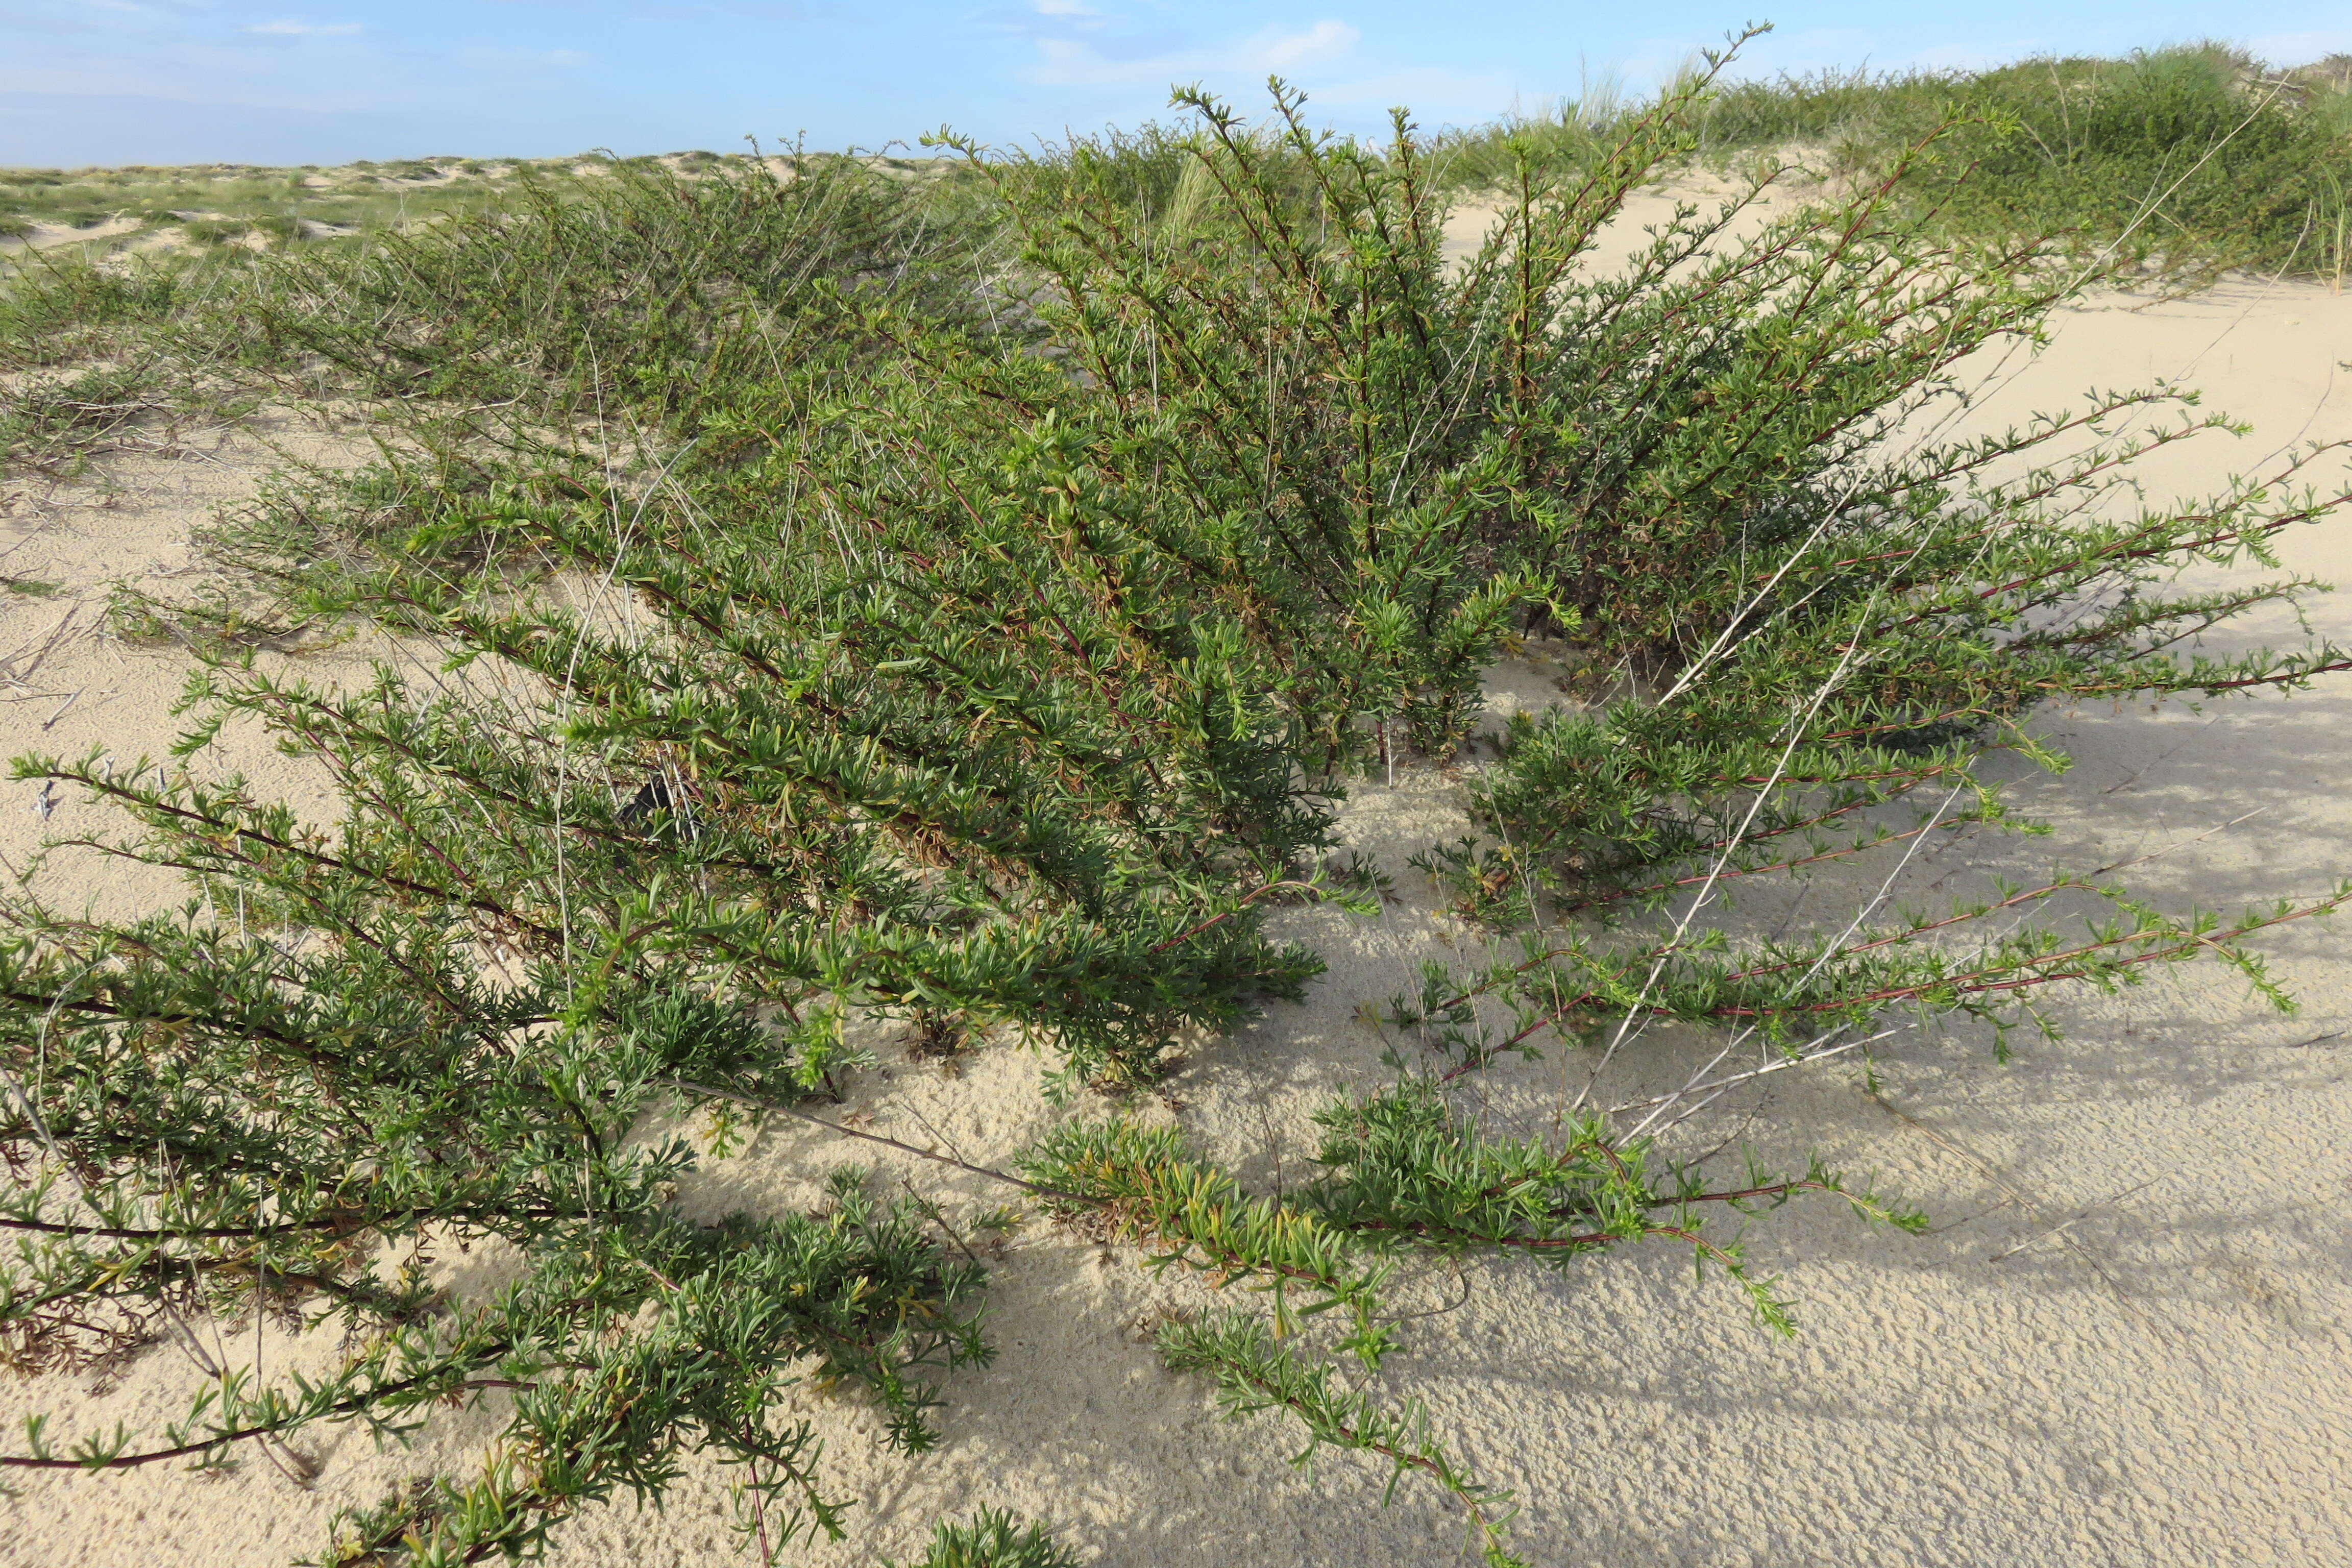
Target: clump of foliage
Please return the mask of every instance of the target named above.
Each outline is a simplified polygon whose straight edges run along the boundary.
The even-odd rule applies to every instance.
[[[130,451],[169,449],[192,424],[234,421],[252,407],[247,390],[215,374],[205,356],[169,341],[173,325],[216,282],[211,269],[115,271],[83,258],[41,255],[0,297],[0,479],[35,474],[54,479],[76,477],[96,458]]]
[[[1020,1524],[1006,1511],[983,1508],[969,1525],[944,1521],[935,1526],[933,1542],[924,1556],[907,1568],[1077,1568],[1079,1561],[1037,1523]]]
[[[187,307],[200,280],[194,274],[157,268],[122,270],[102,268],[86,257],[35,252],[0,290],[0,370],[82,363],[129,345],[148,346],[153,333]]]
[[[1901,199],[1952,232],[1984,237],[2052,237],[2091,255],[2109,248],[2189,282],[2234,265],[2337,278],[2344,267],[2342,182],[2352,175],[2352,92],[2329,65],[2280,72],[2226,45],[2197,44],[2135,53],[2123,58],[2039,58],[1992,68],[1875,73],[1855,70],[1725,82],[1691,121],[1696,156],[1723,165],[1759,154],[1791,158],[1802,172],[1843,184],[1873,182],[1908,161]],[[1639,110],[1603,89],[1543,115],[1452,137],[1442,157],[1449,180],[1474,187],[1507,183],[1517,144],[1559,166],[1592,166]],[[1915,161],[1913,151],[1932,137],[1937,155]]]
[[[71,375],[34,375],[0,394],[0,479],[25,468],[58,475],[76,472],[91,456],[121,448],[140,418],[162,410],[154,368],[145,363],[89,369]]]
[[[378,398],[488,406],[478,430],[526,430],[533,420],[655,419],[667,438],[689,439],[701,432],[693,409],[711,394],[738,398],[768,382],[783,396],[793,382],[835,371],[852,344],[877,342],[861,316],[867,303],[950,319],[967,309],[943,279],[970,241],[926,227],[922,214],[849,160],[810,158],[784,180],[763,163],[731,162],[684,175],[658,165],[614,164],[590,182],[521,173],[497,208],[460,224],[430,226],[252,269],[247,289],[184,321],[186,343],[265,375],[312,361],[332,372],[336,385]]]
[[[247,389],[219,376],[205,355],[171,339],[176,323],[219,282],[216,267],[118,271],[82,257],[39,254],[30,259],[0,300],[0,479],[35,474],[56,479],[77,476],[95,458],[133,450],[166,450],[193,423],[237,419],[252,406]]]
[[[136,830],[78,845],[186,872],[194,900],[171,916],[109,925],[18,899],[0,990],[0,1145],[16,1172],[0,1331],[20,1365],[105,1367],[198,1313],[339,1324],[352,1347],[335,1378],[290,1384],[226,1365],[162,1431],[27,1435],[0,1466],[103,1468],[226,1454],[333,1419],[398,1430],[436,1402],[511,1394],[511,1422],[478,1476],[419,1483],[338,1524],[328,1562],[468,1562],[533,1548],[565,1517],[623,1489],[656,1498],[693,1448],[741,1468],[745,1529],[766,1555],[843,1527],[809,1429],[774,1415],[796,1377],[866,1390],[901,1448],[930,1446],[932,1380],[983,1357],[978,1272],[844,1170],[812,1213],[688,1224],[670,1187],[774,1116],[945,1165],[1262,1305],[1166,1321],[1160,1354],[1213,1383],[1230,1413],[1282,1412],[1307,1437],[1454,1499],[1489,1563],[1508,1564],[1511,1498],[1464,1471],[1415,1403],[1385,1404],[1367,1380],[1408,1346],[1389,1288],[1407,1258],[1571,1268],[1641,1241],[1687,1247],[1784,1332],[1792,1307],[1741,1255],[1736,1221],[1809,1193],[1905,1229],[1920,1216],[1833,1173],[1677,1165],[1639,1124],[1583,1106],[1542,1138],[1485,1129],[1457,1091],[1511,1053],[1631,1050],[1654,1018],[1707,1022],[1801,1062],[1845,1050],[1900,1016],[2022,1017],[2053,984],[2129,984],[2154,964],[2217,953],[2263,979],[2247,937],[2338,899],[2228,916],[2165,913],[2089,875],[1933,916],[1863,906],[1773,944],[1703,925],[1717,888],[2006,816],[1979,764],[2051,700],[2289,688],[2352,662],[2326,646],[2213,660],[2182,649],[2204,627],[2310,584],[2184,594],[2166,585],[2183,563],[2238,561],[2344,499],[2297,488],[2314,458],[2193,508],[2090,522],[2084,507],[2137,451],[2196,434],[2205,420],[2038,463],[2036,453],[2176,393],[2133,393],[1983,441],[1895,442],[1984,344],[2024,339],[2085,279],[2043,241],[1958,240],[1906,199],[1909,157],[1843,203],[1725,237],[1744,200],[1680,216],[1618,272],[1579,264],[1631,191],[1700,143],[1711,84],[1694,76],[1567,177],[1530,142],[1511,149],[1510,203],[1478,256],[1449,268],[1432,150],[1402,118],[1382,148],[1322,136],[1280,88],[1271,132],[1195,93],[1192,132],[1076,143],[919,182],[845,159],[697,175],[619,164],[584,191],[349,248],[266,258],[169,329],[217,362],[372,400],[394,437],[367,470],[287,484],[213,539],[224,563],[302,616],[362,618],[511,679],[330,691],[224,657],[191,685],[194,726],[165,765],[33,756],[16,771],[118,803]],[[1277,902],[1366,907],[1374,879],[1328,859],[1337,802],[1374,767],[1457,762],[1489,667],[1520,638],[1545,638],[1586,675],[1582,710],[1517,725],[1475,790],[1479,835],[1425,856],[1474,916],[1521,938],[1509,961],[1431,973],[1385,1014],[1421,1045],[1388,1089],[1328,1108],[1308,1184],[1258,1194],[1173,1128],[1081,1110],[1002,1170],[911,1149],[843,1120],[873,1022],[1045,1052],[1051,1097],[1148,1087],[1176,1047],[1311,984],[1319,960],[1266,928]],[[195,765],[218,723],[254,718],[334,779],[341,815],[322,825]],[[1060,1562],[1052,1542],[996,1515],[940,1531],[931,1561]],[[472,1296],[435,1285],[436,1252],[480,1241],[506,1249],[516,1282]],[[2104,905],[2078,935],[2016,917],[2064,898]]]

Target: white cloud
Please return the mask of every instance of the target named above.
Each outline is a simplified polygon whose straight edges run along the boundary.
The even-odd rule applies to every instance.
[[[1046,85],[1097,87],[1157,86],[1231,72],[1263,74],[1291,70],[1339,58],[1349,53],[1361,38],[1360,30],[1345,22],[1323,20],[1304,30],[1288,32],[1272,28],[1229,44],[1119,58],[1095,43],[1064,38],[1038,39],[1042,63],[1029,73],[1031,80]]]
[[[359,34],[363,30],[361,24],[353,23],[332,24],[316,24],[287,19],[281,19],[248,26],[244,30],[251,34],[292,37],[346,37]]]
[[[1042,16],[1066,17],[1095,17],[1100,14],[1080,0],[1035,0],[1035,11]]]
[[[1360,31],[1349,24],[1328,20],[1318,22],[1305,33],[1283,36],[1262,35],[1244,47],[1249,68],[1276,69],[1343,54],[1361,39]]]

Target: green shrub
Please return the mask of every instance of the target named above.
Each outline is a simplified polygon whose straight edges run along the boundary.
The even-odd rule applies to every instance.
[[[90,370],[73,376],[41,375],[27,377],[12,388],[0,391],[0,478],[26,468],[57,475],[76,471],[91,456],[115,447],[142,417],[160,411],[163,405],[159,367],[150,363]]]
[[[182,226],[183,234],[191,243],[200,246],[217,246],[242,238],[253,230],[253,226],[245,220],[233,218],[224,219],[199,218],[184,220]]]
[[[701,400],[705,385],[739,389],[803,356],[803,333],[835,334],[856,315],[847,293],[872,288],[908,260],[898,230],[920,220],[845,163],[809,162],[800,181],[782,182],[756,164],[687,181],[658,166],[618,168],[588,185],[566,178],[525,178],[493,208],[407,234],[383,234],[374,244],[260,268],[258,300],[236,300],[202,323],[225,348],[266,369],[316,355],[373,396],[462,396],[498,405],[520,398],[535,418],[595,408],[653,408],[668,417]],[[921,275],[930,279],[945,262],[930,258]]]
[[[105,267],[79,255],[53,251],[32,254],[0,292],[0,365],[19,366],[68,363],[101,353],[126,334],[147,334],[172,320],[197,290],[195,275],[162,266]]]
[[[1173,1044],[1307,986],[1320,961],[1265,926],[1280,901],[1369,909],[1378,876],[1328,860],[1335,802],[1372,768],[1458,761],[1489,666],[1518,638],[1546,638],[1596,703],[1513,729],[1473,795],[1482,835],[1425,854],[1474,916],[1521,937],[1509,960],[1428,973],[1379,1015],[1419,1047],[1390,1086],[1327,1107],[1309,1180],[1259,1195],[1169,1127],[1078,1114],[999,1170],[897,1144],[1262,1303],[1163,1324],[1161,1356],[1213,1383],[1231,1415],[1283,1412],[1308,1438],[1446,1493],[1499,1568],[1513,1503],[1453,1461],[1417,1403],[1385,1404],[1367,1379],[1407,1347],[1386,1292],[1407,1258],[1577,1267],[1660,1240],[1734,1278],[1762,1324],[1789,1332],[1792,1307],[1738,1252],[1739,1218],[1810,1193],[1902,1229],[1922,1219],[1814,1164],[1801,1175],[1675,1165],[1643,1123],[1578,1111],[1540,1140],[1484,1131],[1460,1090],[1513,1054],[1630,1051],[1660,1017],[1709,1025],[1806,1061],[1864,1046],[1895,1016],[2028,1022],[2051,985],[2127,986],[2159,963],[2218,955],[2267,987],[2249,937],[2339,902],[2174,915],[2080,875],[1930,917],[1862,905],[1768,944],[1701,924],[1717,887],[2006,816],[1986,755],[2044,752],[2022,726],[2043,701],[2292,687],[2352,662],[2326,646],[2213,660],[2178,651],[2199,629],[2315,585],[2171,590],[2179,564],[2242,560],[2334,501],[2297,488],[2311,458],[2189,508],[2088,522],[2078,502],[2159,436],[2044,458],[2095,420],[2175,396],[2140,392],[1987,440],[1906,448],[1890,438],[1983,345],[2026,337],[2097,269],[2062,268],[2045,235],[1958,241],[1906,184],[1945,178],[1932,148],[1833,209],[1783,216],[1744,242],[1689,213],[1615,274],[1577,266],[1594,232],[1702,130],[1703,76],[1605,140],[1572,182],[1535,146],[1508,147],[1510,203],[1480,256],[1444,265],[1435,153],[1402,121],[1383,149],[1319,136],[1281,90],[1271,132],[1192,92],[1192,130],[1083,142],[917,184],[844,159],[730,165],[689,181],[634,165],[365,247],[264,258],[169,325],[180,351],[374,402],[391,438],[367,470],[284,483],[212,537],[223,563],[301,616],[355,617],[506,667],[542,699],[495,704],[398,678],[339,694],[224,660],[194,682],[187,758],[231,717],[254,718],[338,781],[341,816],[327,826],[191,767],[30,756],[16,772],[118,804],[136,828],[109,849],[190,875],[196,897],[177,915],[109,926],[16,900],[0,995],[0,1144],[35,1177],[0,1214],[20,1240],[0,1319],[19,1363],[86,1366],[130,1352],[152,1310],[326,1314],[357,1347],[336,1379],[296,1388],[227,1376],[158,1432],[28,1436],[0,1466],[100,1468],[226,1453],[326,1418],[386,1423],[500,1386],[517,1397],[494,1461],[340,1521],[328,1561],[458,1561],[521,1551],[617,1488],[658,1497],[689,1446],[742,1468],[747,1528],[768,1553],[843,1527],[807,1431],[766,1417],[804,1355],[877,1400],[898,1447],[929,1446],[929,1376],[980,1359],[979,1274],[926,1239],[929,1195],[886,1211],[845,1172],[817,1214],[688,1225],[668,1184],[772,1116],[884,1144],[821,1104],[851,1096],[876,1022],[945,1045],[1018,1038],[1049,1055],[1048,1095],[1150,1086]],[[513,1247],[520,1282],[488,1299],[449,1299],[378,1259],[425,1230]],[[994,1514],[939,1533],[932,1561],[1056,1562],[1051,1543]],[[1654,696],[1598,701],[1630,669]]]

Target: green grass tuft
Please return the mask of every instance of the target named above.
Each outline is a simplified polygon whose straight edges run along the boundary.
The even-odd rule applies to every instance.
[[[2121,58],[2044,58],[1984,69],[1873,74],[1861,69],[1721,83],[1690,118],[1688,155],[1702,162],[1745,168],[1755,157],[1790,161],[1812,177],[1854,185],[1874,182],[1932,138],[1933,156],[1907,167],[1900,199],[1954,235],[1994,238],[2031,234],[2058,237],[2086,252],[2115,247],[2127,257],[2192,279],[2230,266],[2327,275],[2341,265],[2326,227],[2352,167],[2352,79],[2339,59],[2292,71],[2274,70],[2228,47],[2206,44],[2137,53]],[[1462,189],[1493,188],[1522,149],[1548,167],[1590,167],[1641,110],[1606,96],[1446,138],[1441,156],[1445,179]]]

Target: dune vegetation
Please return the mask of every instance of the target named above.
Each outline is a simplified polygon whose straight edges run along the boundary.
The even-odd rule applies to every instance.
[[[2201,278],[2232,265],[2341,279],[2352,258],[2347,184],[2352,181],[2352,56],[2282,68],[2210,42],[2138,52],[2122,58],[2040,58],[1990,68],[1710,79],[1667,166],[1689,161],[1744,172],[1778,160],[1813,181],[1849,184],[1905,166],[1902,199],[1953,230],[1980,237],[2032,234],[2100,245],[2121,239],[2133,258]],[[0,170],[0,237],[43,234],[55,243],[88,231],[104,250],[279,246],[365,235],[500,205],[521,184],[574,192],[609,173],[666,169],[690,175],[748,162],[760,154],[698,150],[625,158],[594,149],[569,158],[426,158],[291,168],[225,165]],[[1650,107],[1604,82],[1542,110],[1428,137],[1429,178],[1444,191],[1486,193],[1507,186],[1524,159],[1553,175],[1598,166]],[[869,170],[910,184],[956,184],[971,171],[927,149],[904,148],[859,159]],[[1156,165],[1159,179],[1181,163],[1189,132],[1180,124],[1107,136],[1106,142]]]
[[[151,1429],[85,1429],[63,1408],[14,1434],[0,1468],[215,1464],[327,1422],[398,1432],[466,1404],[509,1413],[478,1468],[419,1480],[339,1520],[319,1562],[457,1563],[529,1552],[591,1504],[663,1492],[696,1452],[737,1467],[747,1549],[765,1560],[854,1528],[809,1426],[772,1418],[785,1389],[812,1382],[874,1404],[898,1449],[935,1446],[940,1386],[992,1355],[986,1269],[962,1238],[1024,1223],[1080,1226],[1153,1268],[1215,1281],[1226,1308],[1166,1317],[1158,1352],[1251,1415],[1458,1503],[1476,1554],[1509,1564],[1513,1500],[1467,1471],[1416,1402],[1384,1396],[1377,1373],[1415,1348],[1391,1289],[1406,1264],[1581,1271],[1638,1246],[1682,1247],[1769,1332],[1793,1331],[1794,1306],[1740,1251],[1746,1221],[1795,1199],[1911,1228],[1916,1211],[1830,1168],[1670,1158],[1657,1137],[1712,1081],[1635,1118],[1570,1104],[1545,1129],[1484,1126],[1465,1089],[1536,1056],[1599,1068],[1671,1020],[1789,1063],[1855,1058],[1897,1018],[2045,1026],[2045,999],[2189,961],[2228,963],[2265,988],[2259,932],[2334,910],[2347,893],[2234,910],[2162,910],[2092,868],[1961,905],[1906,910],[1865,896],[1767,941],[1722,923],[1721,894],[1848,861],[1890,865],[1957,826],[2014,827],[1989,758],[2063,764],[2032,732],[2036,709],[2077,699],[2257,698],[2352,666],[2323,642],[2212,658],[2194,639],[2240,613],[2315,591],[2287,574],[2215,589],[2178,584],[2186,567],[2269,563],[2266,542],[2347,499],[2317,449],[2189,505],[2111,507],[2136,456],[2220,426],[2173,388],[2130,389],[1990,438],[1892,441],[1981,347],[2031,340],[2056,307],[2159,266],[2329,266],[2319,178],[2344,153],[2341,89],[2197,51],[1949,77],[1736,84],[1701,67],[1652,104],[1373,146],[1328,137],[1282,88],[1264,119],[1189,92],[1171,127],[1013,153],[945,139],[928,162],[810,157],[621,161],[497,183],[404,226],[352,194],[352,238],[26,262],[0,302],[10,465],[64,472],[155,419],[325,401],[367,420],[380,456],[354,470],[296,472],[212,531],[209,589],[117,602],[119,629],[196,652],[187,734],[165,759],[26,755],[14,774],[119,807],[119,832],[57,846],[184,873],[184,907],[110,922],[19,892],[0,944],[1,1348],[24,1373],[120,1364],[184,1318],[299,1322],[345,1345],[328,1377],[220,1375]],[[1172,1058],[1317,983],[1324,959],[1277,927],[1286,909],[1377,910],[1387,873],[1339,850],[1334,813],[1401,765],[1461,769],[1479,832],[1417,860],[1491,943],[1363,1005],[1399,1045],[1386,1087],[1328,1104],[1287,1186],[1265,1191],[1208,1157],[1151,1097]],[[856,1112],[876,1030],[906,1034],[942,1064],[1024,1046],[1057,1124],[1013,1163],[983,1168],[861,1128]],[[1580,263],[1630,196],[1677,163],[1799,143],[1829,151],[1813,199],[1739,228],[1758,187],[1670,221],[1615,270]],[[807,1210],[688,1218],[677,1184],[782,1122],[825,1134]],[[269,651],[329,626],[365,626],[508,679],[319,684]],[[205,765],[228,722],[260,724],[331,780],[339,815],[322,822]],[[1069,1562],[1039,1526],[991,1513],[940,1527],[933,1563]],[[1575,700],[1475,735],[1494,667],[1538,654]],[[511,1282],[466,1297],[402,1258],[418,1238],[507,1248]],[[1485,247],[1449,263],[1441,220],[1466,190],[1500,202]],[[991,1195],[869,1180],[878,1144]],[[15,184],[49,219],[110,184]],[[237,174],[290,222],[331,200]],[[2103,437],[2108,421],[2174,409],[2177,422]]]
[[[1691,118],[1692,157],[1722,168],[1749,168],[1758,158],[1795,161],[1811,177],[1849,187],[1906,166],[1904,201],[1953,233],[1986,237],[2042,234],[2093,252],[2112,245],[2141,264],[2194,282],[2232,267],[2320,277],[2340,287],[2348,264],[2346,188],[2352,176],[2352,57],[2283,69],[2225,45],[2205,44],[2140,52],[2124,58],[2042,58],[1981,70],[1854,71],[1725,82]],[[1508,184],[1517,146],[1556,163],[1580,166],[1594,161],[1641,110],[1605,88],[1548,111],[1444,138],[1439,154],[1452,181],[1475,189]]]

